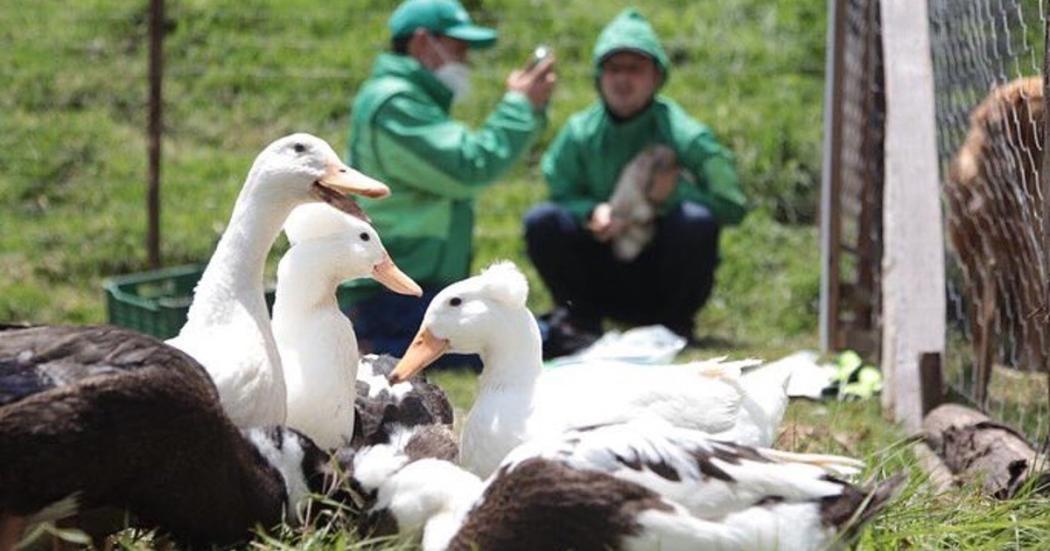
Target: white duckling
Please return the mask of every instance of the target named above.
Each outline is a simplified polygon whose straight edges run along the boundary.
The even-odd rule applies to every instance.
[[[720,442],[701,433],[650,419],[577,430],[529,442],[515,449],[486,482],[449,462],[436,459],[415,460],[389,446],[362,450],[353,459],[351,486],[365,497],[365,526],[380,532],[421,532],[424,551],[483,549],[517,550],[548,549],[604,550],[608,549],[668,551],[702,549],[824,549],[846,538],[886,505],[904,479],[897,476],[868,491],[838,479],[833,475],[856,472],[864,464],[844,457],[790,453]]]
[[[349,444],[353,433],[355,404],[355,384],[360,356],[352,323],[340,310],[336,294],[338,286],[345,280],[371,277],[395,292],[418,296],[422,295],[422,289],[396,266],[385,249],[376,231],[369,223],[321,204],[299,206],[289,217],[284,229],[292,245],[279,263],[272,325],[287,387],[287,425],[305,433],[321,446],[330,449]]]
[[[650,413],[674,424],[711,433],[755,434],[766,431],[744,431],[739,424],[754,422],[740,411],[747,392],[740,384],[740,367],[757,363],[753,361],[733,362],[708,361],[682,365],[640,366],[609,362],[578,364],[547,370],[542,369],[540,334],[536,322],[526,306],[528,287],[524,275],[510,262],[494,264],[480,275],[451,285],[438,294],[428,308],[418,335],[390,377],[394,382],[412,376],[445,352],[480,354],[484,368],[479,379],[479,392],[464,424],[461,443],[461,465],[480,476],[489,476],[513,447],[543,433],[560,432],[568,428],[625,421]]]
[[[385,185],[347,167],[325,141],[307,134],[293,134],[271,143],[256,158],[235,204],[230,221],[195,290],[187,321],[178,336],[166,342],[191,355],[206,368],[217,386],[224,409],[237,426],[246,427],[284,423],[286,414],[285,382],[264,299],[263,274],[266,257],[289,213],[300,204],[323,201],[349,213],[361,214],[358,206],[339,192],[347,192],[372,197],[384,197],[390,193]]]

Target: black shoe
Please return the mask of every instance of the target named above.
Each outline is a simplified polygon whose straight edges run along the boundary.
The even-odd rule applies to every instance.
[[[543,359],[547,360],[558,357],[570,355],[588,347],[600,338],[600,326],[599,322],[583,321],[573,317],[565,308],[559,308],[539,318],[541,323],[546,325],[546,333],[543,343]]]

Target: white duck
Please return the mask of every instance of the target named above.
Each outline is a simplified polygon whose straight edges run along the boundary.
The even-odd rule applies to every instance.
[[[286,412],[284,378],[264,299],[263,274],[266,257],[289,213],[300,204],[323,201],[350,213],[361,213],[356,203],[340,194],[346,192],[372,197],[384,197],[390,193],[386,186],[347,167],[325,141],[307,134],[293,134],[271,143],[256,158],[234,207],[230,221],[197,286],[186,324],[177,336],[167,342],[191,355],[206,368],[217,386],[224,409],[237,426],[246,427],[284,423]]]
[[[740,367],[757,363],[750,361],[724,363],[717,360],[680,365],[640,366],[608,362],[587,363],[542,370],[541,343],[536,321],[525,305],[528,291],[526,279],[511,262],[494,264],[480,275],[449,286],[436,296],[426,312],[420,331],[390,378],[395,381],[410,377],[445,352],[480,354],[484,368],[480,377],[478,394],[463,428],[461,444],[461,465],[480,476],[489,476],[512,447],[539,435],[575,427],[625,421],[649,414],[664,418],[676,425],[731,437],[737,434],[750,437],[774,432],[781,418],[775,414],[756,418],[741,407],[749,392],[740,384]],[[751,429],[748,425],[758,422],[773,426]]]
[[[352,323],[340,310],[335,292],[342,281],[370,276],[395,292],[418,296],[422,295],[422,289],[394,264],[373,227],[362,219],[350,216],[322,204],[300,206],[290,215],[284,227],[291,246],[279,263],[276,296],[273,311],[272,326],[282,364],[287,391],[287,425],[304,432],[322,447],[330,449],[349,444],[353,433],[356,379],[360,357]]]
[[[353,459],[351,486],[365,496],[365,525],[379,531],[422,532],[423,550],[515,549],[609,549],[666,551],[704,549],[824,549],[844,538],[884,507],[904,479],[895,476],[869,492],[835,478],[834,474],[856,473],[863,463],[844,457],[789,453],[720,442],[701,433],[650,419],[571,431],[518,446],[486,482],[447,461],[432,459],[417,460],[389,445],[360,450]]]

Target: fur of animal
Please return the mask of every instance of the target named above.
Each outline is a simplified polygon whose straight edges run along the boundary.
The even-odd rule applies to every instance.
[[[1050,348],[1050,306],[1047,302],[1046,276],[1042,274],[1044,233],[1041,226],[1040,179],[1043,136],[1043,86],[1041,77],[1025,77],[995,87],[971,113],[968,134],[952,161],[944,191],[947,201],[947,230],[966,283],[963,289],[969,306],[968,315],[972,331],[977,371],[976,399],[984,404],[993,363],[1000,361],[1008,365],[1045,366]]]

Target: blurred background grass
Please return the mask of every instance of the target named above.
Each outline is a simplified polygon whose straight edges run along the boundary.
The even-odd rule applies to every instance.
[[[19,0],[0,4],[0,250],[0,320],[85,323],[105,321],[100,283],[104,277],[146,269],[145,232],[147,2]],[[710,127],[736,152],[743,184],[755,208],[743,225],[725,233],[718,287],[701,317],[700,332],[722,346],[782,350],[814,342],[819,273],[814,217],[819,177],[819,149],[825,14],[823,0],[734,0],[727,3],[672,1],[643,5],[675,63],[665,92]],[[181,0],[167,2],[164,156],[162,170],[162,250],[165,266],[207,260],[254,155],[271,140],[294,131],[311,131],[345,151],[349,107],[354,91],[368,74],[375,55],[387,46],[385,22],[395,2],[353,0],[334,4],[317,0]],[[537,43],[552,44],[559,58],[559,85],[551,107],[551,124],[538,145],[508,178],[480,196],[475,268],[501,257],[525,263],[520,217],[547,193],[536,166],[539,155],[566,117],[595,100],[590,54],[598,30],[625,6],[618,2],[567,3],[535,0],[473,0],[465,3],[476,19],[499,28],[502,41],[493,49],[475,55],[474,97],[454,109],[454,115],[475,124],[482,120],[503,90],[504,75],[522,63]],[[550,306],[547,293],[528,266],[534,289],[531,305],[539,311]]]

